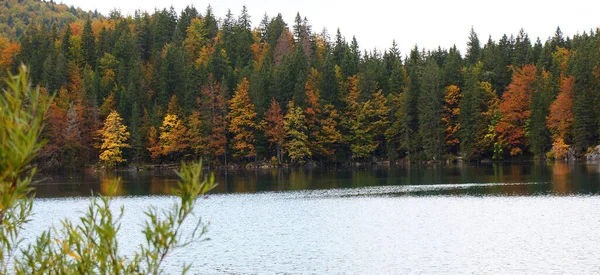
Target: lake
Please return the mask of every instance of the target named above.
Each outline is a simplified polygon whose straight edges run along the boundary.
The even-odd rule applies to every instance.
[[[519,164],[471,165],[414,165],[399,167],[375,167],[367,169],[282,169],[230,172],[216,171],[218,186],[210,196],[198,201],[198,215],[210,223],[207,241],[195,243],[171,255],[165,265],[167,273],[179,273],[182,262],[193,263],[191,274],[265,274],[281,273],[304,274],[391,274],[424,273],[447,274],[465,273],[506,274],[520,273],[555,274],[587,274],[597,272],[600,262],[597,251],[600,244],[600,164],[543,164],[523,163]],[[175,199],[167,195],[177,183],[173,173],[142,171],[115,174],[100,172],[45,177],[46,181],[37,187],[38,198],[34,205],[35,216],[26,233],[30,237],[65,218],[76,218],[88,205],[90,192],[101,193],[107,189],[111,178],[118,176],[123,178],[120,194],[111,204],[115,207],[124,205],[126,209],[119,238],[124,253],[130,253],[144,240],[140,232],[144,211],[148,206],[168,207]]]

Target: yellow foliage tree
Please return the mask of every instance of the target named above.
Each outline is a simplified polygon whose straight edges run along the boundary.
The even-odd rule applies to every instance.
[[[159,144],[162,149],[162,155],[176,154],[184,152],[184,150],[188,148],[189,144],[186,140],[186,135],[187,129],[182,120],[177,115],[173,114],[167,114],[164,119],[161,127],[160,128]]]
[[[305,120],[306,118],[301,107],[295,107],[293,100],[288,103],[287,107],[288,111],[284,118],[284,126],[286,133],[286,142],[285,147],[292,162],[305,163],[306,158],[310,158],[312,154],[308,145],[308,137],[307,133],[308,129]]]
[[[229,113],[227,116],[229,123],[229,132],[233,134],[233,144],[234,156],[244,158],[255,157],[256,155],[254,144],[255,142],[255,137],[254,133],[258,126],[256,122],[255,123],[256,115],[255,107],[251,102],[248,93],[249,83],[245,77],[236,88],[235,94],[229,102]]]
[[[122,148],[128,148],[131,146],[125,142],[129,139],[130,134],[127,130],[127,126],[123,125],[122,119],[118,113],[112,110],[106,119],[103,127],[99,132],[102,139],[101,151],[100,156],[100,160],[106,163],[108,167],[114,167],[118,164],[127,161],[122,156]]]
[[[459,150],[460,140],[458,136],[459,127],[458,118],[460,114],[460,110],[459,106],[463,96],[461,91],[459,87],[455,85],[448,85],[444,90],[445,95],[444,98],[444,105],[442,115],[442,120],[445,124],[445,141],[447,149],[450,153],[457,154]]]

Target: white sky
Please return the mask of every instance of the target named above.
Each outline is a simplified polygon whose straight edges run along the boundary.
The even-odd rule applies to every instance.
[[[102,0],[97,2],[88,0],[57,0],[65,4],[80,7],[85,10],[97,10],[106,15],[114,8],[120,9],[123,14],[131,14],[138,8],[152,13],[155,8],[168,8],[172,5],[178,13],[188,5],[194,5],[202,14],[210,3],[216,17],[221,18],[225,16],[227,9],[231,9],[236,18],[244,4],[248,8],[254,27],[258,25],[265,12],[271,17],[281,13],[290,27],[293,23],[297,11],[303,17],[307,17],[315,32],[320,32],[325,26],[333,40],[338,26],[348,42],[355,35],[362,50],[376,48],[382,50],[390,47],[394,38],[404,56],[417,44],[421,48],[433,49],[438,47],[449,48],[455,43],[463,55],[471,26],[475,29],[483,46],[490,35],[497,41],[504,34],[517,34],[522,27],[534,43],[538,36],[543,42],[555,32],[559,25],[564,35],[569,36],[600,27],[600,1],[584,0],[557,1],[553,0],[542,1],[520,0],[489,1],[475,0],[426,0],[396,1],[374,0],[365,1],[337,0],[217,0],[208,1],[188,0]]]

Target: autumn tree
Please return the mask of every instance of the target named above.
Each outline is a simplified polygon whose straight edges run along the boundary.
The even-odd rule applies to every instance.
[[[159,143],[159,135],[157,129],[153,126],[151,126],[149,130],[148,139],[148,146],[147,148],[150,153],[150,156],[152,160],[157,160],[162,154],[162,149]]]
[[[574,79],[571,75],[571,77],[561,79],[559,93],[554,102],[550,106],[550,113],[547,118],[547,124],[552,133],[555,138],[561,138],[566,141],[571,141],[571,133],[573,117],[573,83]]]
[[[493,159],[501,159],[503,151],[502,150],[498,135],[496,131],[496,127],[501,118],[501,113],[499,109],[500,100],[491,83],[486,81],[483,81],[479,83],[480,96],[481,94],[480,103],[480,110],[482,110],[477,126],[478,131],[476,134],[478,138],[475,141],[475,153],[479,156],[485,156],[489,157],[491,155]]]
[[[203,144],[204,148],[204,154],[212,159],[217,159],[217,157],[225,155],[226,151],[227,135],[226,137],[227,127],[227,121],[225,115],[226,110],[225,109],[224,91],[221,85],[213,81],[211,77],[209,77],[209,83],[202,91],[202,98],[199,103],[201,109],[201,113],[204,126],[203,128],[204,136]]]
[[[385,132],[390,124],[389,119],[390,111],[387,99],[380,90],[372,94],[369,100],[363,104],[361,113],[364,114],[365,121],[363,123],[369,134],[373,139],[368,142],[371,143],[368,149],[374,148],[370,153],[371,154],[375,153],[379,149],[382,153],[385,149]]]
[[[345,100],[346,106],[342,120],[342,125],[345,130],[345,140],[350,149],[351,157],[357,160],[364,159],[370,156],[378,148],[379,144],[375,140],[376,133],[373,130],[386,122],[379,123],[380,116],[382,108],[381,103],[385,104],[385,99],[380,92],[372,99],[365,103],[359,101],[360,92],[357,84],[359,79],[356,76],[348,77],[349,89]]]
[[[549,107],[549,113],[546,119],[546,124],[552,135],[552,150],[550,156],[556,159],[566,159],[570,148],[573,143],[573,125],[574,115],[573,111],[574,103],[574,77],[567,74],[569,55],[569,51],[564,48],[558,47],[556,51],[552,55],[554,70],[560,74],[558,82],[559,89],[556,98]],[[560,34],[560,29],[558,29],[559,34]]]
[[[304,163],[312,154],[308,146],[308,138],[305,117],[301,107],[295,106],[294,101],[290,101],[287,106],[288,110],[284,118],[284,126],[286,134],[285,148],[293,164],[294,163]]]
[[[11,68],[14,64],[15,60],[21,49],[21,45],[18,43],[11,42],[5,37],[0,36],[0,75],[3,75],[6,71],[6,70]]]
[[[250,158],[256,156],[255,145],[255,132],[257,125],[255,121],[256,117],[254,106],[251,102],[248,93],[249,83],[245,77],[238,85],[233,96],[229,102],[229,111],[227,118],[229,122],[228,127],[230,133],[233,134],[232,147],[234,151],[234,156],[241,158]]]
[[[313,158],[328,159],[330,160],[335,152],[336,148],[342,140],[340,132],[337,128],[338,122],[340,116],[332,104],[327,104],[323,109],[321,106],[321,94],[320,83],[322,83],[322,76],[320,72],[313,68],[311,68],[307,78],[305,86],[306,106],[304,111],[308,132],[308,138],[309,148],[312,154]]]
[[[66,167],[73,169],[81,167],[83,164],[83,151],[85,148],[82,143],[82,131],[81,127],[83,127],[78,111],[79,107],[72,102],[71,102],[66,114],[66,124],[63,133],[64,146],[62,147],[63,153],[63,162]]]
[[[63,156],[62,152],[64,145],[63,131],[66,127],[67,121],[67,110],[69,106],[68,96],[66,90],[63,90],[63,92],[59,92],[51,103],[44,119],[46,125],[42,132],[42,136],[47,142],[40,151],[39,157],[41,161],[41,167],[45,169],[53,169],[62,168],[63,164]]]
[[[167,114],[163,120],[161,127],[160,126],[159,144],[161,148],[161,155],[166,156],[171,156],[175,158],[184,154],[186,149],[188,149],[189,145],[186,139],[187,128],[184,123],[183,119],[181,119],[178,115],[174,114]]]
[[[449,85],[444,90],[444,101],[442,115],[442,120],[445,125],[444,136],[445,134],[445,143],[447,152],[451,154],[457,154],[459,149],[460,140],[458,136],[458,130],[460,126],[458,122],[458,117],[460,113],[459,105],[462,98],[462,94],[460,88],[455,85]]]
[[[491,83],[482,80],[482,74],[483,64],[479,61],[477,64],[465,72],[466,83],[463,92],[463,97],[459,105],[460,111],[458,118],[460,126],[458,132],[460,140],[460,146],[461,154],[468,159],[478,159],[486,154],[493,153],[498,157],[502,154],[501,148],[494,148],[494,144],[498,143],[495,129],[500,115],[498,108],[499,101]]]
[[[194,110],[186,119],[186,126],[185,139],[188,143],[189,148],[194,158],[199,159],[203,154],[205,150],[204,138],[203,133],[204,122],[200,111]]]
[[[268,141],[271,145],[275,147],[277,161],[281,164],[283,155],[282,151],[286,136],[287,135],[284,123],[284,117],[282,113],[281,108],[278,102],[273,98],[271,101],[271,105],[264,117],[263,121],[261,122],[261,126]]]
[[[530,105],[531,103],[531,96],[533,92],[533,87],[536,77],[536,67],[533,65],[526,65],[521,68],[514,68],[512,81],[503,95],[499,108],[502,116],[496,128],[499,135],[499,140],[505,144],[509,150],[511,156],[519,155],[525,152],[529,146],[529,142],[526,136],[526,131],[525,127],[527,122],[531,115]]]
[[[184,41],[184,45],[189,55],[193,60],[197,60],[200,55],[202,47],[203,47],[209,43],[208,34],[208,30],[206,27],[206,21],[198,18],[192,18],[190,24],[186,31],[186,37]]]
[[[313,155],[317,155],[322,157],[329,161],[333,161],[336,152],[340,145],[344,140],[338,128],[339,121],[341,116],[335,108],[333,104],[328,104],[324,106],[322,119],[320,121],[320,134],[315,138],[317,139],[313,142],[319,145],[315,147],[315,151],[313,151]]]
[[[130,146],[126,143],[130,135],[127,130],[127,126],[123,125],[122,119],[117,112],[113,110],[106,119],[103,127],[100,131],[100,135],[102,139],[100,158],[108,167],[112,168],[121,163],[127,161],[122,156],[123,152],[122,151],[123,148],[129,148]]]
[[[573,100],[574,94],[573,90],[574,78],[571,76],[567,78],[561,78],[560,83],[560,87],[558,95],[554,101],[550,106],[549,114],[546,119],[547,127],[551,130],[553,141],[554,158],[559,159],[564,159],[566,156],[565,150],[561,148],[567,147],[572,141],[573,113]]]

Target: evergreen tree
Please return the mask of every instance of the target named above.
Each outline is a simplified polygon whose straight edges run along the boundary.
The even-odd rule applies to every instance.
[[[469,66],[475,65],[480,59],[481,57],[481,47],[480,42],[476,33],[472,27],[470,31],[468,40],[467,45],[467,51],[465,57],[466,64]]]
[[[546,117],[549,116],[549,107],[554,94],[553,89],[552,76],[546,71],[542,69],[537,74],[534,86],[534,90],[531,96],[531,115],[528,127],[528,132],[526,133],[529,138],[531,151],[537,159],[545,159],[545,153],[551,148],[551,138],[549,130],[546,125]]]
[[[88,18],[85,23],[81,37],[83,51],[83,55],[85,63],[86,64],[94,68],[96,65],[96,56],[95,45],[95,39],[94,35],[92,31],[92,22],[90,18]]]
[[[411,153],[417,153],[417,147],[420,142],[418,139],[418,98],[421,87],[421,81],[420,79],[422,63],[422,58],[416,45],[411,52],[409,58],[406,63],[407,74],[410,80],[407,90],[402,97],[402,103],[399,105],[403,108],[401,111],[402,115],[401,128],[402,128],[401,133],[402,147],[406,152],[406,156],[409,160],[411,157]]]
[[[440,70],[435,60],[430,58],[427,62],[427,64],[423,71],[422,81],[422,91],[419,96],[418,103],[419,132],[421,136],[421,140],[424,152],[427,158],[437,160],[441,159],[442,152],[444,141],[444,126],[442,122],[442,105],[443,97],[441,89]]]

